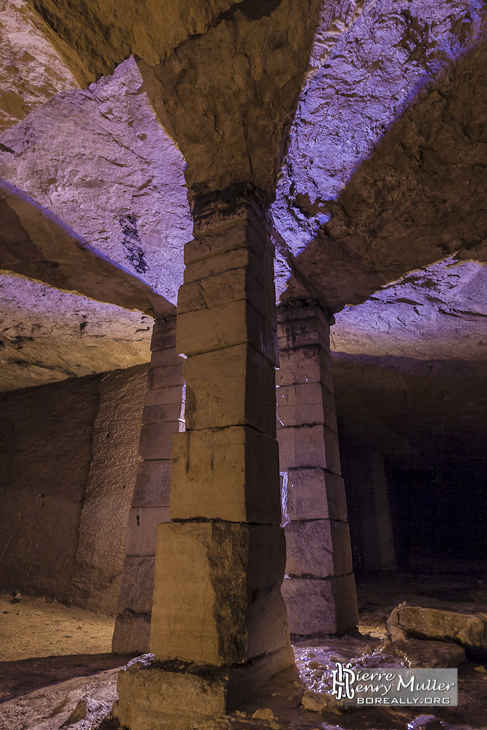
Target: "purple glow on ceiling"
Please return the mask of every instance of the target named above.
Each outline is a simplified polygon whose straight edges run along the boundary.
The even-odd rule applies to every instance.
[[[366,5],[361,15],[341,36],[323,66],[310,74],[303,90],[290,135],[288,152],[282,169],[273,210],[273,216],[277,230],[295,257],[314,239],[319,226],[326,222],[327,201],[335,201],[362,161],[372,155],[375,147],[390,127],[436,75],[451,64],[476,43],[479,38],[483,3],[479,0],[450,0],[443,2],[377,0]]]
[[[172,303],[176,303],[177,291],[183,277],[183,244],[192,238],[192,224],[184,176],[185,160],[159,123],[142,87],[142,80],[134,59],[130,58],[117,67],[112,76],[103,78],[88,88],[60,93],[30,114],[25,120],[2,135],[1,143],[11,151],[0,150],[0,176],[26,192],[45,209],[53,212],[81,239],[100,255],[145,281]]]
[[[449,359],[482,360],[487,359],[487,339],[484,334],[487,315],[487,265],[472,261],[458,262],[450,257],[445,260],[412,272],[377,292],[362,304],[345,308],[335,315],[336,323],[331,331],[331,346],[335,352],[381,356],[391,356],[424,359]]]

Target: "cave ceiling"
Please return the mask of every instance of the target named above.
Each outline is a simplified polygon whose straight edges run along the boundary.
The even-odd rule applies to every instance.
[[[78,294],[46,286],[40,282],[6,273],[0,273],[0,305],[1,311],[0,342],[0,388],[5,391],[42,384],[145,363],[150,359],[150,341],[153,319],[139,311],[129,311],[111,304],[94,301]]]
[[[140,298],[157,291],[167,312],[175,305],[183,269],[182,245],[192,237],[188,197],[246,179],[276,195],[271,208],[277,252],[276,285],[278,299],[317,298],[336,318],[331,344],[340,359],[393,357],[424,361],[467,361],[478,373],[485,363],[487,260],[487,51],[484,3],[474,0],[380,0],[310,3],[297,0],[189,1],[135,3],[131,0],[5,1],[0,12],[3,93],[0,97],[0,175],[19,202],[59,221],[84,248],[147,287]],[[66,370],[49,361],[48,341],[56,353],[64,318],[43,335],[47,370],[53,365],[52,379],[117,367],[139,363],[146,344],[135,308],[149,316],[149,306],[104,296],[99,318],[95,311],[99,296],[73,279],[69,287],[58,281],[70,258],[34,240],[40,236],[31,228],[26,235],[38,272],[2,263],[2,331],[9,343],[22,336],[22,318],[31,338],[45,311],[62,307],[73,343],[63,342]],[[83,294],[86,298],[86,315],[101,340],[112,338],[117,355],[95,364],[81,323]],[[36,281],[22,280],[17,308],[26,314],[14,319],[13,272]],[[15,354],[9,353],[9,384],[15,383]],[[3,226],[2,249],[12,252],[12,243]],[[86,363],[78,374],[76,364],[83,363],[82,342],[87,344]],[[21,386],[28,384],[28,366],[23,364]],[[35,362],[41,364],[42,352],[26,353]],[[11,199],[7,214],[17,213]]]

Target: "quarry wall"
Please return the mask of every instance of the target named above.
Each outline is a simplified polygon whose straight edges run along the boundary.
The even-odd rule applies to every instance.
[[[138,461],[138,444],[148,365],[142,365],[126,369],[0,394],[0,448],[2,455],[0,474],[0,589],[37,594],[107,613],[115,612],[125,548],[126,529]]]

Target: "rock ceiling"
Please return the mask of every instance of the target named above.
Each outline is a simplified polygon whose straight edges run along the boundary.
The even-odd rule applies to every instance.
[[[0,357],[3,371],[1,387],[8,389],[140,362],[148,356],[147,315],[155,305],[169,312],[182,279],[182,247],[192,234],[187,194],[249,178],[271,191],[278,179],[272,211],[277,249],[276,288],[281,299],[314,296],[337,315],[332,340],[344,378],[340,387],[361,373],[372,393],[369,364],[417,362],[426,374],[447,360],[442,401],[446,403],[463,361],[468,360],[470,390],[485,370],[487,295],[487,49],[481,0],[324,0],[320,5],[297,0],[189,1],[134,3],[129,0],[65,0],[4,0],[0,10],[2,67],[0,159],[2,233]],[[93,257],[122,271],[120,286],[103,287],[104,273],[92,277]],[[58,244],[47,243],[35,216],[57,229]],[[399,387],[424,388],[424,376],[406,376]],[[96,280],[106,297],[92,289]]]

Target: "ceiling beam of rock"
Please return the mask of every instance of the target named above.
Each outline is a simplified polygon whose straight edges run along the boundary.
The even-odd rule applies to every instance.
[[[385,0],[366,4],[360,17],[340,38],[323,65],[308,77],[299,103],[273,211],[283,265],[294,274],[284,298],[292,298],[312,294],[335,313],[345,305],[360,303],[376,290],[413,269],[428,265],[460,250],[459,257],[486,261],[487,220],[484,203],[487,191],[487,127],[484,122],[487,93],[487,47],[485,43],[485,7],[475,0],[450,0],[440,3]]]
[[[143,82],[134,59],[129,59],[118,66],[113,75],[103,78],[88,88],[61,93],[31,113],[29,117],[0,137],[0,176],[25,192],[42,206],[52,212],[101,256],[126,269],[175,305],[179,286],[183,278],[183,245],[192,238],[192,224],[184,176],[184,158],[160,125],[142,87]]]
[[[128,0],[65,0],[61,3],[56,0],[28,0],[29,6],[36,11],[50,40],[71,67],[80,84],[85,86],[103,76],[110,75],[116,66],[133,54],[145,59],[150,65],[156,65],[173,53],[176,48],[193,37],[203,35],[227,11],[235,4],[230,0],[174,0],[170,3],[157,0],[146,0],[139,2]]]
[[[0,233],[0,270],[21,275],[59,289],[83,295],[97,301],[113,304],[130,310],[138,310],[152,316],[162,316],[175,310],[174,306],[145,283],[128,272],[100,255],[85,243],[83,239],[53,215],[21,191],[4,182],[0,182],[0,210],[2,218],[2,229]]]
[[[331,346],[334,351],[353,355],[386,356],[413,358],[420,360],[462,360],[477,361],[481,368],[487,356],[486,346],[487,300],[487,266],[473,261],[456,261],[453,256],[448,259],[408,274],[395,284],[388,285],[371,296],[362,304],[345,308],[335,316],[336,323],[331,332]]]
[[[150,342],[152,327],[152,319],[138,311],[132,312],[107,303],[100,303],[74,293],[60,290],[39,282],[0,271],[0,391],[36,386],[69,378],[78,377],[146,363],[150,358]]]
[[[56,45],[69,64],[66,46],[80,59],[80,67],[72,70],[84,84],[110,72],[133,53],[136,57],[150,98],[161,123],[178,145],[187,162],[186,175],[190,196],[221,190],[236,183],[249,181],[262,190],[273,193],[285,134],[292,117],[308,64],[314,35],[319,20],[319,0],[242,0],[236,3],[187,0],[169,3],[149,2],[141,4],[132,0],[74,0],[58,3],[53,0],[28,0],[60,41]]]
[[[67,65],[56,52],[45,36],[41,29],[42,24],[37,16],[23,0],[8,0],[1,4],[0,13],[0,133],[22,120],[34,109],[58,92],[75,88],[79,85]]]

